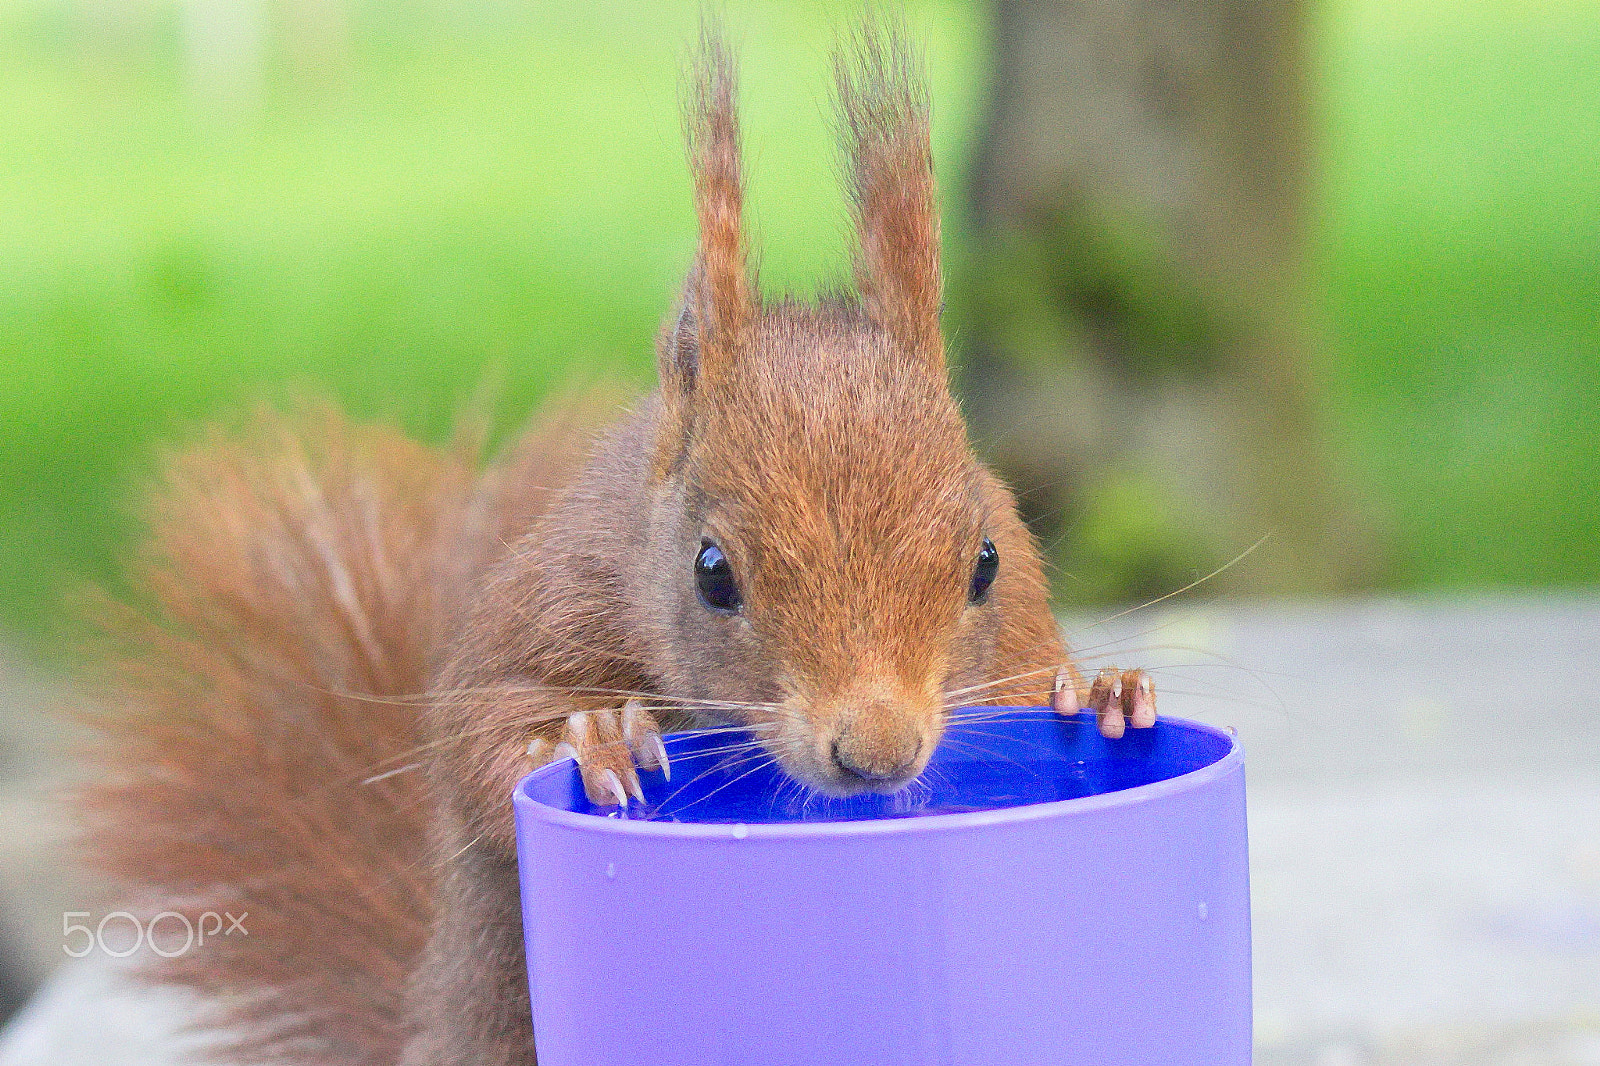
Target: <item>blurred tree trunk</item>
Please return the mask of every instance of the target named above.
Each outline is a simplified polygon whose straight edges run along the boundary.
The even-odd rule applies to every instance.
[[[1089,598],[1155,595],[1175,589],[1271,532],[1272,538],[1222,586],[1292,591],[1345,587],[1370,580],[1375,555],[1323,444],[1313,394],[1315,336],[1303,251],[1309,170],[1304,3],[1299,0],[998,0],[994,5],[997,67],[987,124],[970,190],[975,249],[955,289],[973,302],[954,309],[968,355],[962,374],[973,418],[1041,535]]]

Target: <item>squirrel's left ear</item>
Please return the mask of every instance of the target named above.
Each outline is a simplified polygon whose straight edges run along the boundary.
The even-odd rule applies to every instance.
[[[699,46],[687,72],[683,95],[685,136],[699,226],[699,246],[676,318],[661,330],[656,343],[664,417],[657,470],[663,472],[678,460],[690,429],[696,397],[725,380],[747,346],[756,303],[755,286],[749,272],[742,223],[743,194],[740,137],[736,106],[736,75],[732,57],[713,20],[707,17],[702,24]]]
[[[755,308],[755,286],[748,270],[745,238],[742,229],[743,182],[734,61],[714,22],[707,17],[702,26],[699,47],[690,69],[683,100],[686,142],[699,227],[699,249],[684,297],[685,308],[694,323],[699,355],[694,364],[694,389],[704,389],[727,375],[745,347]]]
[[[942,376],[946,363],[939,320],[943,302],[940,268],[940,232],[930,139],[929,99],[920,57],[900,26],[868,19],[851,39],[841,43],[834,56],[836,99],[845,176],[857,234],[856,280],[866,314],[897,341],[902,350]]]

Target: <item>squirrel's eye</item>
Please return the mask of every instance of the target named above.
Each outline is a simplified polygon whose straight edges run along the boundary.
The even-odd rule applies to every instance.
[[[703,541],[694,566],[696,586],[701,601],[712,610],[729,614],[736,613],[742,605],[742,599],[731,566],[721,550],[714,543]]]
[[[978,604],[984,601],[997,573],[999,564],[999,554],[991,539],[984,537],[972,576],[969,594],[969,603]]]

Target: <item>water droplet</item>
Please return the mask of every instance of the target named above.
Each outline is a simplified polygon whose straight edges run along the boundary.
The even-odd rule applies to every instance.
[[[732,836],[736,839],[745,839],[748,835],[748,827],[741,823],[733,825],[732,832]]]
[[[1207,903],[1203,901],[1198,903],[1197,908],[1197,913],[1199,920],[1203,922],[1208,920],[1209,914],[1209,908]]]

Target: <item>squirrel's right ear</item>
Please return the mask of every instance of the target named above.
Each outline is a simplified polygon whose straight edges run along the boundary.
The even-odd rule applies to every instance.
[[[835,87],[846,179],[857,235],[857,282],[866,314],[898,341],[902,349],[942,377],[946,369],[939,317],[943,304],[940,258],[940,228],[930,140],[930,102],[921,57],[904,26],[896,19],[870,15],[852,38],[844,40],[835,54]]]

